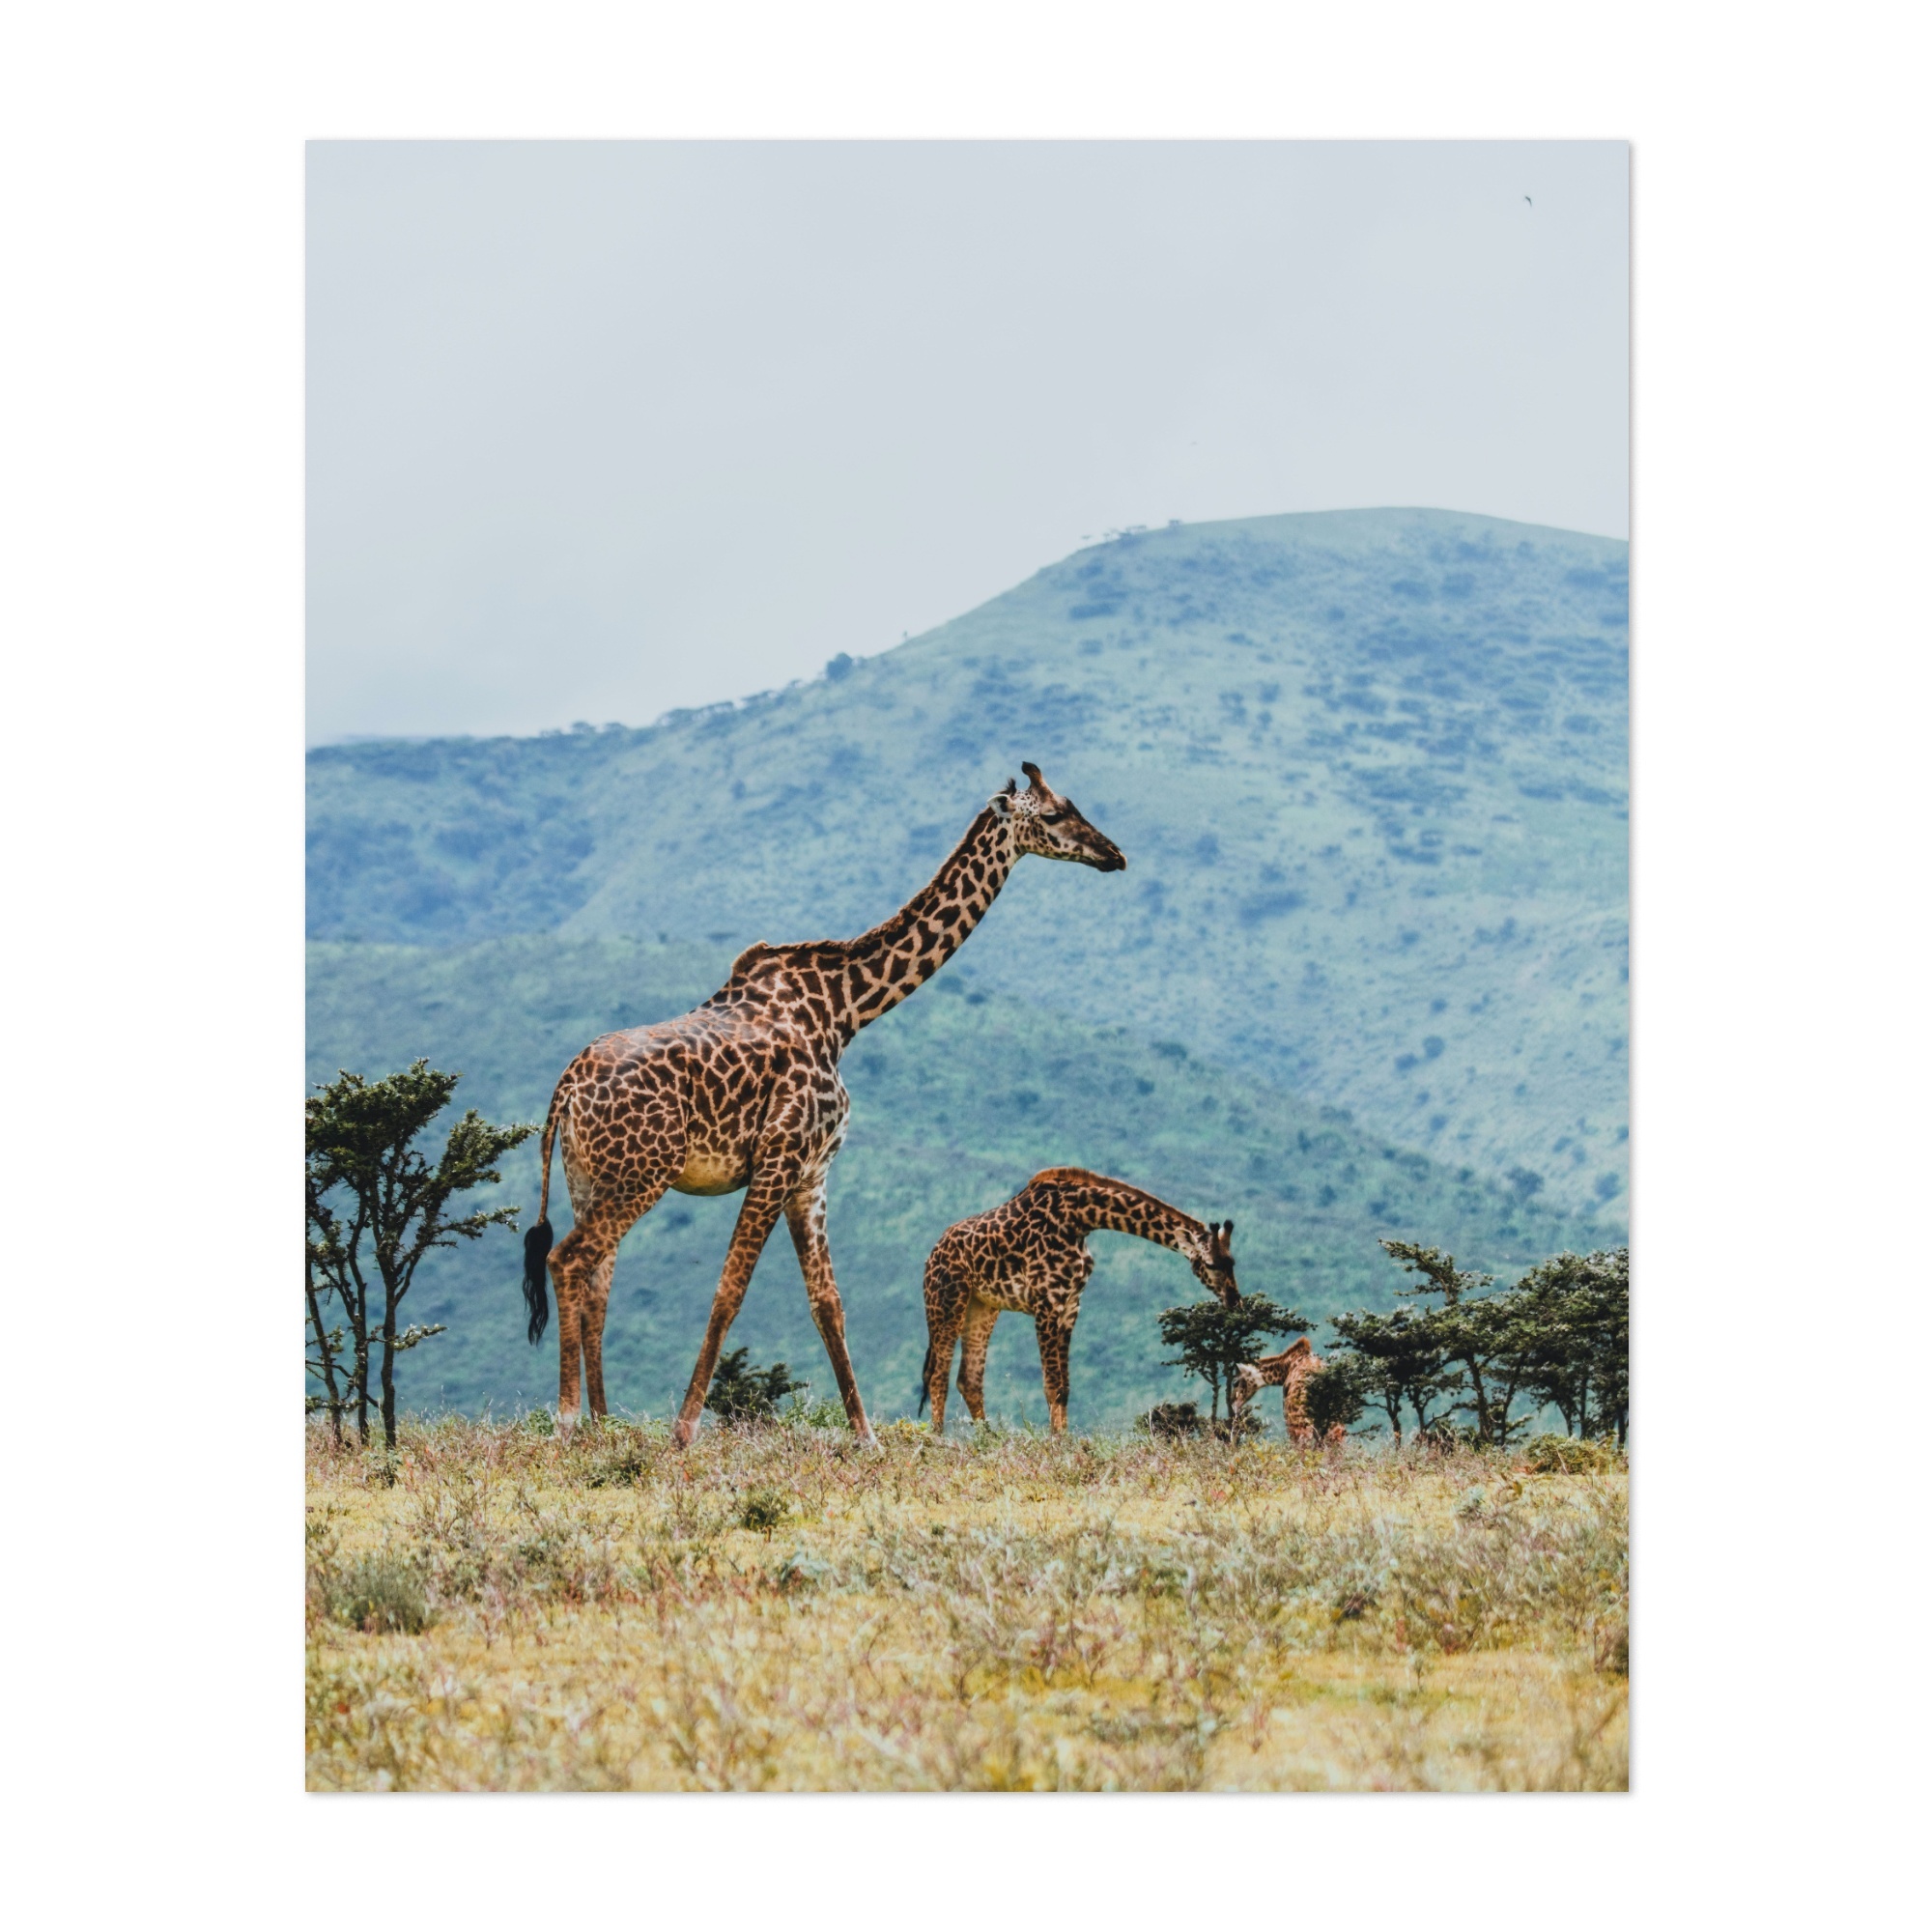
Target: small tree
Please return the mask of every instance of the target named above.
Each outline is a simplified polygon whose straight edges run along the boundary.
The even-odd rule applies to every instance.
[[[1164,1311],[1158,1318],[1162,1341],[1178,1352],[1162,1365],[1179,1367],[1208,1382],[1210,1389],[1210,1425],[1218,1420],[1220,1400],[1225,1389],[1231,1395],[1234,1369],[1264,1351],[1260,1345],[1272,1336],[1306,1333],[1311,1325],[1294,1311],[1283,1309],[1264,1294],[1250,1294],[1226,1305],[1218,1301],[1202,1301]]]
[[[1509,1296],[1516,1314],[1524,1385],[1537,1399],[1554,1406],[1564,1417],[1566,1432],[1585,1436],[1613,1435],[1620,1446],[1627,1440],[1629,1403],[1629,1251],[1622,1248],[1580,1256],[1567,1252],[1545,1261],[1520,1281]]]
[[[788,1365],[781,1361],[763,1369],[747,1363],[748,1348],[740,1348],[721,1355],[703,1406],[728,1424],[768,1420],[785,1396],[808,1386],[807,1382],[790,1378]]]
[[[1620,1449],[1628,1445],[1630,1400],[1630,1308],[1629,1251],[1627,1246],[1609,1251],[1596,1251],[1584,1259],[1580,1287],[1596,1392],[1595,1434],[1613,1435]]]
[[[380,1346],[380,1402],[385,1446],[395,1445],[395,1358],[444,1328],[440,1323],[399,1328],[398,1316],[421,1261],[433,1249],[478,1237],[492,1225],[515,1226],[519,1208],[503,1207],[451,1218],[447,1210],[456,1195],[500,1179],[497,1161],[537,1130],[531,1123],[496,1127],[469,1109],[458,1120],[433,1165],[414,1143],[448,1102],[461,1075],[440,1073],[419,1059],[408,1069],[373,1082],[347,1071],[310,1095],[305,1104],[309,1225],[310,1340],[317,1372],[335,1427],[353,1399],[359,1440],[368,1441],[372,1346]],[[326,1330],[320,1283],[343,1304],[350,1329]]]
[[[1345,1346],[1358,1358],[1357,1386],[1384,1410],[1397,1443],[1403,1440],[1402,1405],[1406,1400],[1414,1412],[1417,1432],[1426,1432],[1439,1417],[1431,1413],[1431,1405],[1454,1391],[1457,1378],[1444,1373],[1443,1350],[1427,1315],[1402,1308],[1388,1317],[1362,1310],[1333,1318],[1332,1325]]]
[[[1389,1256],[1416,1278],[1411,1285],[1396,1292],[1402,1297],[1442,1296],[1442,1305],[1425,1319],[1440,1351],[1444,1367],[1461,1370],[1470,1398],[1466,1406],[1473,1414],[1479,1442],[1499,1441],[1507,1430],[1498,1430],[1486,1382],[1490,1352],[1498,1337],[1489,1305],[1468,1299],[1492,1284],[1493,1276],[1456,1268],[1454,1257],[1435,1248],[1383,1238],[1379,1243]]]
[[[313,1167],[308,1174],[305,1278],[308,1346],[307,1372],[322,1387],[305,1395],[305,1414],[321,1409],[328,1415],[331,1439],[338,1448],[342,1441],[342,1418],[355,1385],[352,1379],[345,1387],[344,1352],[346,1338],[341,1323],[329,1323],[325,1306],[332,1295],[345,1300],[340,1292],[347,1280],[338,1222],[318,1196]]]
[[[323,1386],[306,1397],[305,1413],[321,1407],[328,1414],[332,1440],[340,1446],[344,1415],[354,1408],[359,1441],[367,1442],[369,1397],[369,1303],[359,1265],[360,1243],[368,1222],[360,1199],[349,1196],[347,1220],[335,1212],[328,1200],[340,1178],[316,1139],[316,1122],[310,1114],[305,1179],[307,1214],[306,1271],[309,1375]],[[330,1300],[339,1305],[349,1327],[327,1321]]]

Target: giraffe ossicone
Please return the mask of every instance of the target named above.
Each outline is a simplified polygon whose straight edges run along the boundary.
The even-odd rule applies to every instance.
[[[1043,1170],[1007,1203],[955,1224],[938,1240],[926,1262],[923,1289],[929,1334],[920,1406],[931,1402],[933,1433],[943,1433],[949,1377],[954,1348],[963,1341],[958,1385],[974,1421],[984,1421],[983,1378],[989,1338],[1001,1312],[1025,1313],[1035,1321],[1052,1434],[1065,1432],[1069,1390],[1068,1350],[1082,1293],[1095,1263],[1085,1242],[1093,1232],[1107,1230],[1137,1236],[1181,1254],[1200,1281],[1227,1306],[1239,1299],[1232,1252],[1233,1222],[1203,1223],[1127,1182],[1071,1166]]]
[[[855,1036],[925,983],[971,934],[1022,857],[1033,855],[1120,872],[1127,864],[1120,850],[1028,762],[1026,791],[1010,781],[977,815],[931,881],[887,921],[853,939],[748,947],[712,998],[680,1018],[606,1035],[582,1051],[556,1083],[543,1132],[540,1219],[526,1236],[525,1284],[530,1343],[540,1341],[549,1319],[546,1272],[556,1293],[559,1355],[558,1421],[567,1435],[579,1419],[581,1387],[593,1418],[606,1413],[601,1347],[617,1245],[668,1190],[706,1195],[746,1192],[694,1372],[672,1434],[679,1447],[694,1438],[716,1362],[765,1242],[782,1214],[796,1248],[810,1306],[850,1422],[863,1442],[873,1441],[845,1345],[843,1317],[825,1231],[825,1179],[843,1139],[850,1101],[837,1069]],[[547,1209],[553,1149],[560,1151],[575,1224],[554,1246]]]

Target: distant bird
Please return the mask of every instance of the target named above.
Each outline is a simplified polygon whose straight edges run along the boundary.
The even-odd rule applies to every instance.
[[[1533,207],[1533,199],[1528,195],[1526,193],[1523,197],[1526,203]]]

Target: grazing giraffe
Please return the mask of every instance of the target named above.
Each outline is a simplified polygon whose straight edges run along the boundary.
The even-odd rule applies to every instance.
[[[1304,1335],[1281,1352],[1237,1366],[1233,1382],[1233,1405],[1236,1421],[1246,1405],[1264,1386],[1281,1386],[1283,1393],[1284,1422],[1290,1442],[1306,1445],[1315,1442],[1316,1433],[1307,1413],[1305,1385],[1308,1378],[1324,1365]],[[1346,1433],[1337,1425],[1327,1433],[1331,1442],[1342,1438]]]
[[[974,1421],[984,1421],[983,1376],[990,1335],[1001,1312],[1027,1313],[1035,1321],[1052,1433],[1063,1433],[1066,1422],[1069,1345],[1082,1293],[1094,1265],[1085,1238],[1101,1229],[1133,1235],[1172,1249],[1189,1262],[1197,1278],[1226,1304],[1239,1298],[1231,1248],[1233,1223],[1204,1224],[1126,1182],[1070,1166],[1044,1169],[1006,1204],[956,1223],[939,1239],[925,1263],[924,1294],[929,1335],[920,1406],[930,1400],[934,1434],[944,1430],[948,1377],[955,1344],[964,1337],[958,1384]]]
[[[593,1418],[607,1412],[600,1349],[618,1242],[668,1189],[703,1196],[746,1190],[695,1370],[672,1435],[680,1448],[694,1437],[719,1353],[749,1286],[755,1262],[781,1212],[788,1222],[816,1322],[852,1427],[863,1441],[873,1441],[845,1347],[843,1318],[825,1232],[825,1176],[842,1142],[850,1100],[837,1068],[858,1031],[891,1010],[932,976],[970,935],[1023,855],[1080,863],[1109,873],[1124,869],[1125,857],[1028,762],[1025,793],[1010,781],[979,813],[931,881],[888,921],[854,939],[747,948],[720,991],[684,1017],[607,1035],[586,1047],[566,1069],[554,1093],[541,1141],[543,1179],[539,1221],[526,1237],[525,1286],[532,1345],[548,1323],[545,1263],[556,1289],[559,1337],[559,1421],[567,1435],[578,1419],[580,1366]],[[558,1141],[576,1225],[553,1248],[547,1210],[552,1149]]]

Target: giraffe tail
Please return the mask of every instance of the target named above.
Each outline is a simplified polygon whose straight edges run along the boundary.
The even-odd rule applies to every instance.
[[[935,1349],[929,1341],[923,1365],[916,1415],[923,1413],[927,1403],[931,1378],[935,1362]]]
[[[524,1286],[528,1317],[526,1334],[529,1345],[539,1344],[546,1330],[550,1313],[546,1264],[554,1242],[553,1229],[547,1215],[551,1162],[559,1114],[554,1094],[541,1138],[541,1191],[538,1222],[526,1234]]]

